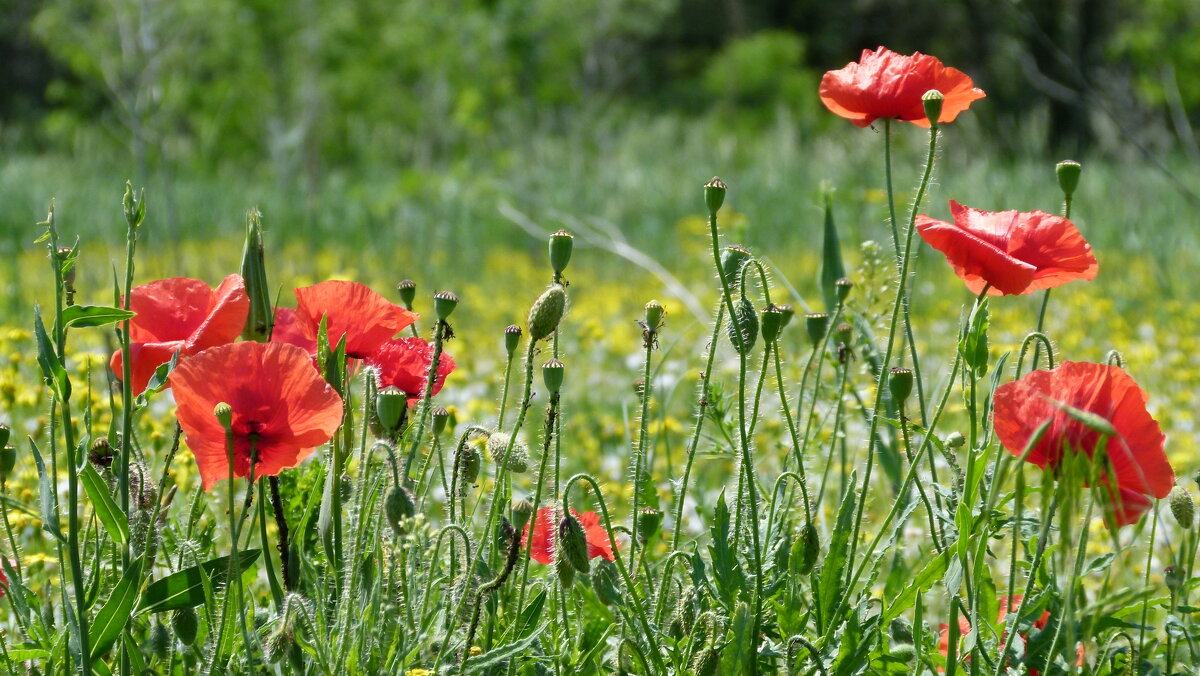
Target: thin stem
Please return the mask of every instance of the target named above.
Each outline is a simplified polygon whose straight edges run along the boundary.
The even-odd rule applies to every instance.
[[[657,339],[655,327],[648,327],[645,332],[640,417],[637,443],[634,452],[634,491],[632,501],[632,530],[634,534],[630,542],[630,554],[631,560],[636,558],[639,543],[637,538],[641,494],[644,480],[647,431],[649,414],[649,404],[652,392],[652,380],[651,371],[653,350]]]

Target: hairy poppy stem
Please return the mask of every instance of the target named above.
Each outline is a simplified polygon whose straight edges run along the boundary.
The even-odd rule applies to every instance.
[[[635,535],[630,541],[630,558],[635,561],[639,543],[637,538],[641,496],[643,488],[646,459],[646,443],[649,413],[649,404],[652,391],[652,378],[651,371],[653,351],[656,341],[651,328],[650,335],[644,342],[644,349],[640,416],[637,442],[634,448],[634,463],[633,470],[634,490],[632,500],[632,531]]]
[[[295,589],[295,580],[294,573],[291,568],[289,534],[289,530],[280,491],[280,484],[278,476],[269,476],[268,480],[272,509],[278,532],[278,549],[281,561],[281,571],[285,589],[289,592]]]

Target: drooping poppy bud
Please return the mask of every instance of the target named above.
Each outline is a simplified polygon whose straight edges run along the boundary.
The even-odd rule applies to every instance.
[[[504,462],[506,453],[508,453],[507,468],[511,471],[519,473],[525,472],[528,468],[529,455],[526,446],[518,439],[513,440],[510,434],[503,432],[494,432],[487,439],[486,447],[494,462],[499,463]],[[512,439],[512,451],[507,450]]]
[[[176,636],[184,646],[191,646],[195,641],[198,628],[198,619],[195,611],[190,605],[177,610],[172,614],[171,621],[172,628]]]
[[[935,89],[931,89],[922,96],[922,102],[926,117],[929,121],[931,126],[937,126],[941,114],[945,97],[941,92]]]
[[[415,300],[416,292],[416,285],[414,281],[406,279],[400,282],[397,286],[397,291],[406,309],[411,311]]]
[[[715,176],[704,185],[704,201],[710,215],[714,215],[719,211],[723,204],[728,187],[720,178]]]
[[[902,407],[911,394],[914,384],[914,375],[912,369],[897,367],[891,367],[889,373],[888,385],[893,401],[898,406]]]
[[[552,284],[534,303],[531,308],[528,319],[528,328],[530,340],[536,342],[548,337],[557,329],[566,309],[566,293],[564,287],[559,284]]]
[[[544,364],[542,368],[542,373],[544,382],[547,389],[551,395],[556,395],[560,392],[565,376],[565,366],[561,360],[557,359],[551,359]]]
[[[576,573],[575,567],[562,556],[555,556],[554,561],[555,568],[561,585],[564,589],[569,589],[574,582]]]
[[[711,646],[707,646],[695,654],[691,665],[693,673],[697,676],[715,676],[720,662],[720,652]]]
[[[507,355],[510,359],[514,354],[519,344],[522,333],[522,329],[516,325],[509,325],[504,330],[504,344]]]
[[[385,500],[385,512],[393,532],[400,536],[404,531],[404,522],[414,517],[416,512],[416,505],[413,495],[404,486],[394,486],[390,490]]]
[[[460,451],[459,464],[459,471],[462,484],[474,484],[479,475],[481,467],[481,458],[479,452],[473,448],[469,447],[465,447]]]
[[[605,605],[621,604],[623,600],[620,588],[617,566],[607,559],[599,558],[591,572],[591,580],[593,589],[600,601]]]
[[[558,538],[556,551],[579,572],[587,573],[590,569],[589,564],[588,549],[586,533],[582,526],[574,515],[568,513],[559,521]]]
[[[268,663],[275,664],[281,663],[292,649],[295,644],[294,638],[291,632],[286,630],[283,626],[269,634],[263,645],[264,658]]]
[[[573,250],[573,236],[564,230],[560,230],[550,235],[549,242],[549,258],[552,269],[556,275],[561,275],[564,271],[570,261]]]
[[[171,639],[168,631],[165,625],[161,621],[155,620],[152,625],[148,646],[151,653],[161,658],[166,656],[169,651]]]
[[[809,338],[814,347],[820,345],[826,334],[830,320],[830,316],[826,313],[809,313],[805,315],[806,329]]]
[[[802,527],[800,535],[801,549],[801,557],[799,563],[799,569],[802,574],[806,574],[811,573],[814,568],[820,553],[820,544],[819,535],[814,525],[810,521]]]
[[[1176,486],[1171,491],[1168,497],[1170,510],[1177,522],[1184,528],[1192,528],[1195,523],[1195,504],[1191,496],[1186,489],[1180,486]]]
[[[728,326],[729,337],[736,351],[740,354],[746,354],[751,351],[756,341],[758,333],[758,319],[752,303],[747,298],[742,298],[733,303],[733,316]]]

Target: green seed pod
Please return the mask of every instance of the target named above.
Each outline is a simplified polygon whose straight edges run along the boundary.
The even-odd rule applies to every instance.
[[[774,344],[777,340],[785,324],[784,316],[777,306],[772,304],[763,309],[761,313],[761,330],[764,341],[770,344]]]
[[[581,524],[572,514],[566,514],[559,523],[556,552],[561,554],[578,572],[590,572],[586,534]]]
[[[161,621],[155,620],[152,625],[148,643],[148,647],[151,653],[161,658],[166,657],[169,651],[171,640],[169,632],[166,627]]]
[[[937,126],[939,122],[943,107],[944,96],[939,90],[928,90],[922,97],[922,101],[926,117],[932,126]]]
[[[377,419],[386,436],[398,430],[403,423],[407,413],[407,395],[401,390],[394,386],[389,386],[376,393],[375,406]]]
[[[441,291],[434,294],[434,303],[435,313],[439,320],[444,321],[452,314],[459,302],[457,295],[448,291]]]
[[[837,344],[845,346],[850,346],[853,335],[853,328],[848,322],[841,322],[835,329],[834,337]]]
[[[844,303],[853,288],[853,282],[849,279],[845,277],[836,279],[835,284],[835,291],[837,299],[839,303]]]
[[[565,372],[565,365],[558,359],[552,359],[543,364],[542,373],[544,382],[547,389],[551,395],[555,395],[559,394],[564,380]]]
[[[715,176],[704,185],[704,201],[710,215],[714,215],[719,211],[723,204],[728,187],[720,178]]]
[[[1192,528],[1195,524],[1195,504],[1191,496],[1186,489],[1180,486],[1176,486],[1171,491],[1168,497],[1170,510],[1177,522],[1184,528]]]
[[[481,467],[481,457],[479,453],[476,449],[469,447],[465,447],[460,451],[459,466],[460,478],[463,485],[470,484],[474,484],[479,475]]]
[[[1078,186],[1081,175],[1082,168],[1079,162],[1071,160],[1065,160],[1056,164],[1056,175],[1060,188],[1066,197],[1072,197]]]
[[[522,329],[516,325],[509,325],[504,330],[504,343],[507,356],[511,358],[514,354],[519,344],[522,333]]]
[[[528,523],[535,510],[533,503],[528,497],[512,504],[512,520],[514,529],[518,531],[522,531]]]
[[[795,310],[791,304],[784,304],[782,305],[776,305],[777,308],[783,316],[783,326],[780,328],[786,328],[795,316]]]
[[[741,298],[733,304],[735,321],[731,321],[728,326],[729,337],[736,351],[742,354],[747,354],[753,349],[758,333],[758,318],[751,302],[745,298]],[[741,337],[739,341],[736,329],[740,329]]]
[[[665,311],[664,307],[656,300],[652,300],[645,305],[645,314],[644,325],[648,331],[657,332],[661,326]]]
[[[184,646],[191,646],[195,641],[198,628],[198,619],[195,611],[192,607],[188,606],[177,610],[172,614],[171,621],[172,629],[177,637]]]
[[[593,589],[600,601],[605,605],[623,604],[623,600],[620,590],[618,569],[614,563],[602,557],[597,559],[591,573],[591,580]]]
[[[566,293],[564,287],[559,284],[554,284],[549,288],[536,300],[531,308],[528,319],[528,328],[530,340],[535,342],[547,338],[557,329],[566,309]]]
[[[812,572],[819,557],[820,553],[820,541],[818,532],[814,525],[810,521],[802,527],[800,535],[802,546],[802,555],[799,564],[799,569],[802,574],[807,574]]]
[[[721,269],[731,290],[737,285],[742,269],[752,256],[748,250],[739,246],[729,246],[724,249],[721,256]]]
[[[11,434],[11,430],[9,426],[0,422],[0,447],[6,446],[10,440]]]
[[[658,532],[661,526],[664,516],[662,511],[653,507],[646,507],[641,509],[638,521],[638,535],[639,541],[644,545]]]
[[[231,428],[233,411],[229,403],[221,402],[214,407],[214,415],[222,426],[227,429]]]
[[[893,402],[902,407],[911,394],[914,384],[914,375],[912,370],[907,368],[891,367],[889,373],[888,386]]]
[[[573,236],[564,230],[560,230],[550,235],[549,242],[549,258],[552,270],[558,275],[561,275],[570,261],[573,250]]]
[[[439,436],[445,431],[448,422],[451,416],[450,411],[441,405],[432,411],[432,430],[434,436]]]
[[[707,646],[696,653],[691,663],[691,667],[695,676],[715,676],[720,662],[720,652],[711,646]]]
[[[415,516],[416,510],[415,499],[409,490],[401,486],[393,486],[387,495],[385,501],[385,512],[393,532],[399,535],[405,531],[405,522]]]
[[[397,286],[398,293],[406,309],[411,310],[416,296],[416,284],[411,280],[402,280]]]
[[[819,345],[823,340],[827,332],[830,321],[830,316],[826,313],[810,313],[805,315],[806,327],[806,331],[813,346]]]
[[[0,450],[0,481],[7,480],[11,475],[14,468],[17,455],[15,447],[11,445],[5,445]]]

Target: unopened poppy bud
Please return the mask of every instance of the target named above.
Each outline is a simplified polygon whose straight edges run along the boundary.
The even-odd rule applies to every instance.
[[[171,621],[172,629],[177,637],[184,646],[191,646],[195,641],[198,628],[198,619],[195,611],[190,605],[177,610],[172,614]]]
[[[413,496],[404,486],[393,486],[385,498],[385,512],[393,532],[400,535],[404,528],[404,521],[412,518],[416,512],[416,504]]]
[[[736,245],[727,247],[723,251],[721,257],[721,268],[727,282],[731,289],[736,285],[743,266],[751,259],[752,255],[747,249]]]
[[[260,342],[267,342],[271,337],[274,321],[274,306],[266,275],[265,252],[262,233],[261,214],[257,208],[251,208],[247,214],[247,223],[241,267],[241,273],[249,303],[249,310],[242,334],[243,338]]]
[[[662,511],[656,508],[649,507],[641,509],[638,522],[638,537],[640,542],[644,545],[658,532],[661,526],[664,516]]]
[[[1173,565],[1168,565],[1163,570],[1164,578],[1164,582],[1168,589],[1173,592],[1178,590],[1183,584],[1183,576],[1179,571],[1177,567]]]
[[[652,300],[645,305],[645,326],[648,331],[657,332],[661,325],[665,310],[661,303],[656,300]]]
[[[509,325],[504,330],[504,344],[507,355],[511,358],[514,354],[519,344],[522,333],[522,329],[516,325]]]
[[[221,402],[214,407],[214,415],[222,426],[228,430],[231,428],[233,411],[229,403]]]
[[[566,309],[566,293],[564,287],[559,284],[553,284],[536,300],[531,308],[528,319],[528,328],[530,340],[536,342],[548,337],[557,329]]]
[[[477,479],[479,475],[481,467],[481,458],[479,452],[473,448],[466,447],[461,450],[459,461],[459,471],[461,479],[464,484],[473,484]]]
[[[160,657],[164,657],[168,654],[171,640],[169,632],[166,627],[161,621],[155,620],[152,625],[148,646],[151,653]]]
[[[834,337],[838,344],[845,345],[849,345],[853,336],[853,328],[848,322],[842,322],[836,327]]]
[[[1078,186],[1081,174],[1082,168],[1079,162],[1071,160],[1065,160],[1056,164],[1056,173],[1058,182],[1061,190],[1067,197],[1073,196]]]
[[[401,390],[394,386],[388,386],[378,392],[376,396],[376,414],[383,429],[387,432],[393,432],[402,424],[407,412],[407,395]]]
[[[451,416],[449,410],[444,407],[440,406],[432,410],[433,432],[434,436],[439,436],[445,431],[448,422]]]
[[[905,664],[910,663],[915,657],[915,648],[912,644],[904,643],[897,643],[892,645],[890,652],[891,658]]]
[[[589,571],[589,560],[587,550],[586,532],[574,515],[568,513],[559,522],[557,550],[577,571],[585,573]]]
[[[814,568],[820,553],[820,544],[819,535],[814,525],[810,521],[802,527],[800,535],[801,543],[801,556],[798,567],[800,572],[803,574],[811,573]]]
[[[98,469],[102,470],[111,467],[114,457],[114,453],[110,443],[106,437],[99,437],[93,441],[89,449],[88,460]]]
[[[794,318],[795,312],[794,308],[789,304],[784,304],[782,305],[776,305],[777,308],[783,316],[783,324],[781,328],[786,328]]]
[[[0,448],[0,481],[7,480],[14,470],[17,453],[15,447],[11,445],[6,444]]]
[[[912,370],[907,368],[892,367],[889,372],[888,386],[892,397],[893,402],[899,406],[903,406],[913,390],[914,380],[914,375]]]
[[[400,282],[397,286],[398,293],[407,310],[411,310],[416,297],[416,283],[407,279]]]
[[[549,258],[552,269],[556,275],[561,275],[567,266],[571,258],[573,250],[573,236],[564,230],[560,230],[550,235],[549,242]]]
[[[518,531],[523,530],[534,512],[534,505],[527,497],[521,500],[514,502],[512,506],[512,515],[513,527]]]
[[[720,178],[715,176],[704,185],[704,196],[705,204],[710,215],[715,215],[720,209],[723,204],[728,187]]]
[[[819,345],[823,340],[827,332],[830,321],[830,316],[826,313],[809,313],[805,315],[806,329],[809,338],[814,347]]]
[[[604,558],[599,558],[591,572],[591,579],[593,590],[604,605],[622,604],[623,600],[620,590],[617,566],[611,561]]]
[[[694,655],[691,665],[692,671],[695,676],[714,676],[717,672],[720,662],[720,652],[711,646],[707,646]]]
[[[966,441],[965,437],[960,432],[951,432],[946,438],[944,442],[947,448],[955,449],[960,448],[965,445]]]
[[[1195,523],[1195,505],[1191,496],[1186,489],[1180,486],[1176,486],[1171,491],[1168,497],[1170,509],[1176,521],[1184,528],[1191,528]]]
[[[849,295],[853,287],[853,283],[849,278],[844,277],[836,279],[835,286],[836,296],[839,303],[843,303]]]
[[[922,101],[926,117],[933,127],[938,124],[943,106],[944,96],[939,90],[928,90],[922,97]]]
[[[456,294],[448,291],[441,291],[434,294],[434,303],[435,313],[439,320],[444,321],[452,314],[458,303],[459,299]]]
[[[757,338],[759,328],[757,315],[751,302],[744,297],[733,303],[733,316],[728,326],[728,333],[735,350],[741,354],[745,354],[751,351]]]
[[[529,457],[527,447],[518,439],[512,441],[512,451],[508,452],[508,447],[512,438],[510,434],[502,432],[495,432],[490,435],[486,443],[487,449],[494,462],[504,462],[505,454],[508,453],[507,467],[510,471],[521,473],[527,471]]]
[[[294,645],[294,639],[291,633],[280,627],[269,635],[263,645],[263,657],[268,663],[277,664],[284,660]]]
[[[576,571],[573,565],[563,556],[555,555],[554,560],[555,567],[561,586],[565,589],[569,589],[572,585],[575,579]]]
[[[565,366],[563,362],[558,359],[551,359],[544,364],[542,368],[542,373],[544,382],[547,389],[551,395],[557,395],[560,391],[564,380],[565,372]]]
[[[768,343],[774,343],[778,338],[785,323],[783,314],[776,305],[769,305],[761,312],[761,330],[764,340]]]

